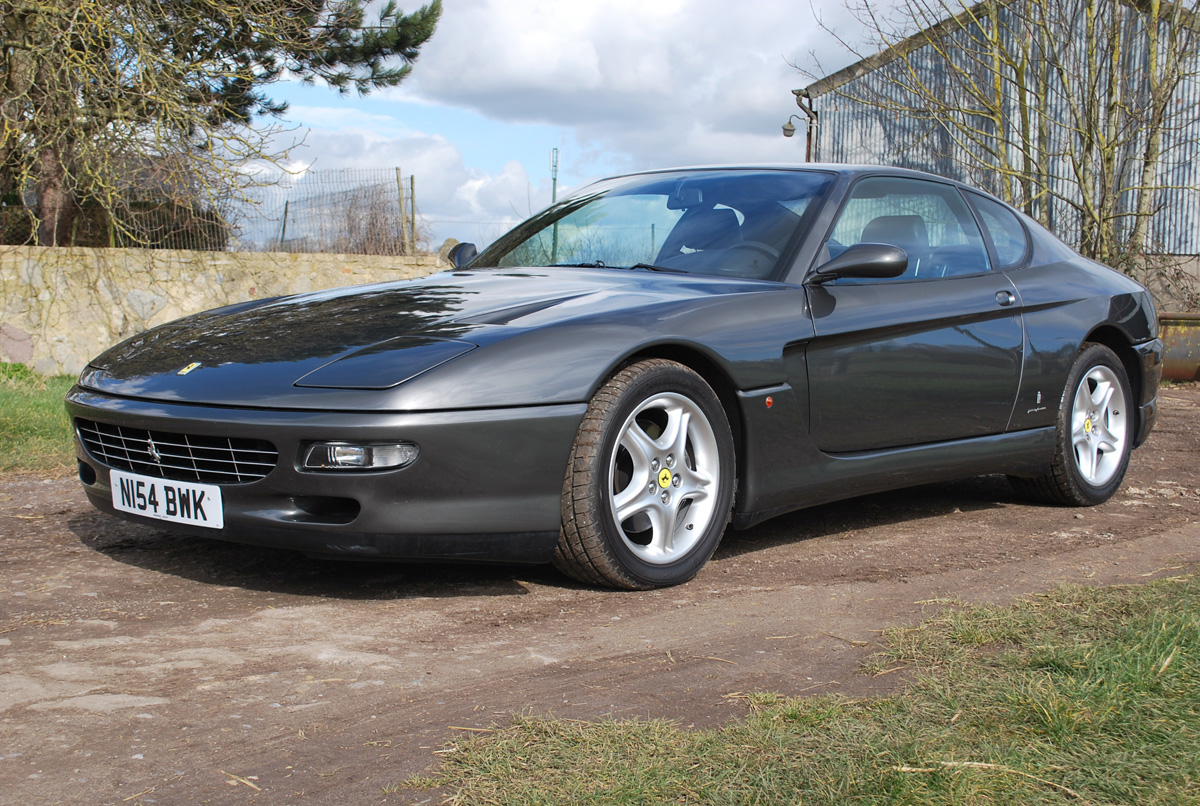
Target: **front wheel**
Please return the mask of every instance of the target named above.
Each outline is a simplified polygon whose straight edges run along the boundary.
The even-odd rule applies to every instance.
[[[1133,404],[1128,376],[1119,358],[1108,348],[1099,344],[1088,344],[1079,354],[1072,368],[1061,400],[1057,423],[1057,444],[1054,464],[1046,474],[1032,479],[1012,478],[1013,484],[1019,490],[1042,500],[1065,505],[1090,506],[1105,502],[1118,490],[1128,468],[1134,427]]]
[[[595,394],[578,432],[564,479],[561,534],[554,558],[555,567],[579,581],[627,589],[646,589],[683,583],[694,576],[715,551],[729,519],[734,491],[734,448],[728,420],[716,394],[700,376],[683,365],[659,358],[632,363],[612,376]]]

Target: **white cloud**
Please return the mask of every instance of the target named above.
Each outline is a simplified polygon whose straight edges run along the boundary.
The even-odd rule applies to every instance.
[[[431,226],[435,247],[447,237],[488,242],[549,202],[549,187],[534,184],[520,162],[511,161],[496,175],[468,167],[460,150],[444,136],[412,131],[392,137],[376,128],[362,129],[348,127],[337,129],[309,129],[303,148],[293,153],[305,155],[282,164],[289,170],[378,170],[399,167],[404,177],[415,176],[418,211]]]
[[[615,137],[621,129],[676,126],[680,119],[724,120],[724,128],[749,134],[759,132],[762,116],[787,110],[791,99],[788,90],[807,82],[787,62],[805,61],[812,46],[828,44],[807,3],[751,2],[737,3],[726,0],[607,0],[603,2],[550,3],[539,0],[463,0],[447,5],[436,35],[428,43],[408,84],[398,92],[446,104],[467,107],[501,120],[544,122],[595,130],[598,138]],[[742,116],[737,126],[729,111],[753,103],[757,114]]]
[[[400,121],[391,115],[373,113],[360,108],[341,106],[322,107],[306,105],[289,106],[289,116],[303,119],[306,125],[319,129],[354,129],[388,135],[393,137],[408,133],[412,131]]]
[[[570,160],[575,178],[596,177],[617,171],[690,164],[792,162],[803,160],[803,138],[784,139],[779,128],[797,109],[790,91],[809,82],[789,62],[809,64],[809,50],[822,51],[826,66],[840,66],[850,60],[819,26],[809,3],[717,0],[559,0],[458,0],[445,4],[442,20],[404,86],[380,93],[382,99],[469,111],[507,124],[544,124],[562,129],[577,146]],[[470,167],[451,131],[430,134],[411,130],[387,115],[310,107],[292,111],[312,127],[304,153],[318,153],[315,168],[397,165],[419,177],[418,199],[424,214],[435,222],[482,221],[469,236],[488,241],[504,228],[496,222],[517,220],[550,202],[544,166],[509,162],[491,173]],[[841,7],[824,12],[827,23],[848,19]],[[438,223],[437,236],[461,233]]]

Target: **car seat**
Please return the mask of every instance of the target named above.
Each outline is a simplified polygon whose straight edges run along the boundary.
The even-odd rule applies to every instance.
[[[923,218],[918,215],[888,215],[875,217],[864,227],[859,243],[881,243],[893,245],[904,249],[908,256],[908,267],[902,277],[910,277],[919,275],[921,260],[927,256],[929,251],[929,242],[927,229]]]

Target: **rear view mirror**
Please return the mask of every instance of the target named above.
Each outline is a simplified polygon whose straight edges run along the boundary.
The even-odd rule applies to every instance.
[[[908,265],[908,257],[904,250],[894,245],[877,243],[860,243],[849,247],[839,255],[819,267],[809,275],[808,281],[817,284],[842,277],[853,278],[878,279],[894,278],[904,273]]]
[[[684,186],[680,184],[667,200],[667,208],[671,210],[685,210],[702,205],[704,200],[702,188],[694,186]]]

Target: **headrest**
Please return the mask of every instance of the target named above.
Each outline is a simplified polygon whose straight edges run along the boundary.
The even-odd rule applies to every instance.
[[[725,247],[741,241],[740,223],[735,212],[727,207],[690,211],[680,223],[683,227],[681,242],[682,246],[694,250],[702,250]]]
[[[877,217],[871,220],[862,231],[860,242],[892,244],[910,251],[915,248],[925,251],[928,247],[928,235],[924,220],[918,215],[892,215]]]

